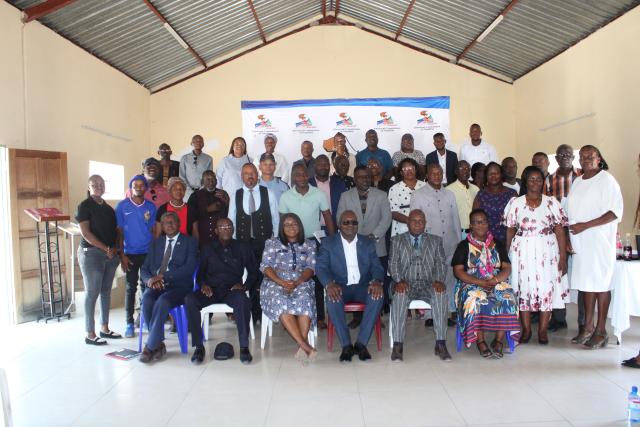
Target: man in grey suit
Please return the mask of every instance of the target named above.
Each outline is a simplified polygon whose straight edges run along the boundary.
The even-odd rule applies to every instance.
[[[448,302],[445,282],[447,267],[442,237],[425,232],[426,220],[423,211],[415,209],[410,212],[408,222],[409,231],[395,236],[391,240],[391,252],[389,266],[389,270],[393,280],[391,310],[390,315],[392,327],[393,346],[391,361],[402,361],[407,309],[411,300],[423,300],[432,306],[434,329],[436,337],[435,353],[442,361],[452,361],[446,346],[446,338],[448,307]]]
[[[385,235],[391,224],[392,219],[390,206],[387,195],[384,191],[371,187],[371,171],[365,166],[357,166],[354,170],[354,177],[355,187],[343,193],[340,198],[337,211],[337,217],[340,217],[342,213],[349,210],[355,212],[359,225],[359,232],[370,238],[376,244],[376,253],[384,269],[384,276],[386,277],[388,263],[387,250]],[[353,319],[348,326],[353,329],[359,326],[362,318],[362,313],[356,312]],[[388,300],[388,283],[385,283],[385,304]]]

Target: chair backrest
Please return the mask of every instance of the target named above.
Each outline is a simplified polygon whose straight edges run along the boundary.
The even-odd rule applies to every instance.
[[[13,427],[9,392],[7,379],[5,371],[0,367],[0,393],[2,401],[2,409],[4,422],[3,425],[7,427]]]
[[[196,268],[193,274],[193,290],[194,292],[200,289],[198,284],[197,283],[197,277],[199,270],[199,263],[198,265],[197,263]]]

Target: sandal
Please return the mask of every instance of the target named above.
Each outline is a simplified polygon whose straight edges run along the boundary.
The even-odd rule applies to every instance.
[[[107,341],[97,336],[93,338],[91,338],[85,337],[85,343],[89,345],[101,346],[107,344]]]
[[[494,339],[491,344],[491,348],[493,352],[497,358],[501,358],[503,357],[503,353],[504,343],[501,341],[496,340],[498,339]]]
[[[594,332],[590,339],[584,343],[585,348],[593,350],[594,349],[604,348],[607,344],[609,338],[606,332],[601,333],[599,332]]]
[[[574,344],[584,344],[588,341],[589,341],[591,337],[594,333],[596,331],[588,331],[584,329],[580,331],[579,330],[579,334],[571,339],[571,343]]]
[[[110,329],[107,333],[100,331],[100,337],[102,338],[117,339],[121,339],[122,337],[122,335],[111,330]]]
[[[478,350],[483,358],[491,358],[493,357],[493,353],[485,341],[484,340],[476,343]],[[485,348],[483,351],[481,348],[483,344]]]
[[[640,364],[636,361],[636,357],[632,357],[632,358],[625,360],[622,363],[621,361],[621,365],[627,367],[640,369]]]

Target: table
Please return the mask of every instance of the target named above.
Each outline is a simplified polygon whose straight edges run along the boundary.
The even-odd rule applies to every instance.
[[[622,333],[630,327],[630,321],[629,316],[640,316],[640,260],[632,261],[624,261],[618,260],[615,265],[612,281],[613,285],[612,298],[608,315],[610,319],[614,334],[620,343],[622,342]]]
[[[65,314],[69,315],[71,309],[75,304],[75,264],[76,248],[74,240],[76,236],[80,236],[81,234],[78,224],[72,223],[62,225],[58,225],[58,229],[64,232],[70,239],[70,273],[71,281],[70,285],[71,291],[71,299],[70,303],[68,307],[65,311]]]

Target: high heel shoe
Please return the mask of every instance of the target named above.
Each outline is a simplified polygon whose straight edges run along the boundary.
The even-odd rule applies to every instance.
[[[594,332],[588,341],[584,343],[585,348],[593,350],[594,349],[604,348],[608,343],[609,336],[606,332],[602,333],[598,332]]]
[[[525,344],[529,342],[532,334],[530,330],[529,329],[528,333],[522,332],[520,337],[519,342],[521,344]]]
[[[544,338],[542,335],[539,330],[538,335],[538,343],[541,345],[548,345],[549,341],[547,333],[545,331]]]
[[[590,331],[586,330],[587,329],[582,329],[579,333],[578,335],[571,339],[571,343],[574,344],[584,344],[591,339],[592,335],[594,334],[594,330]]]

